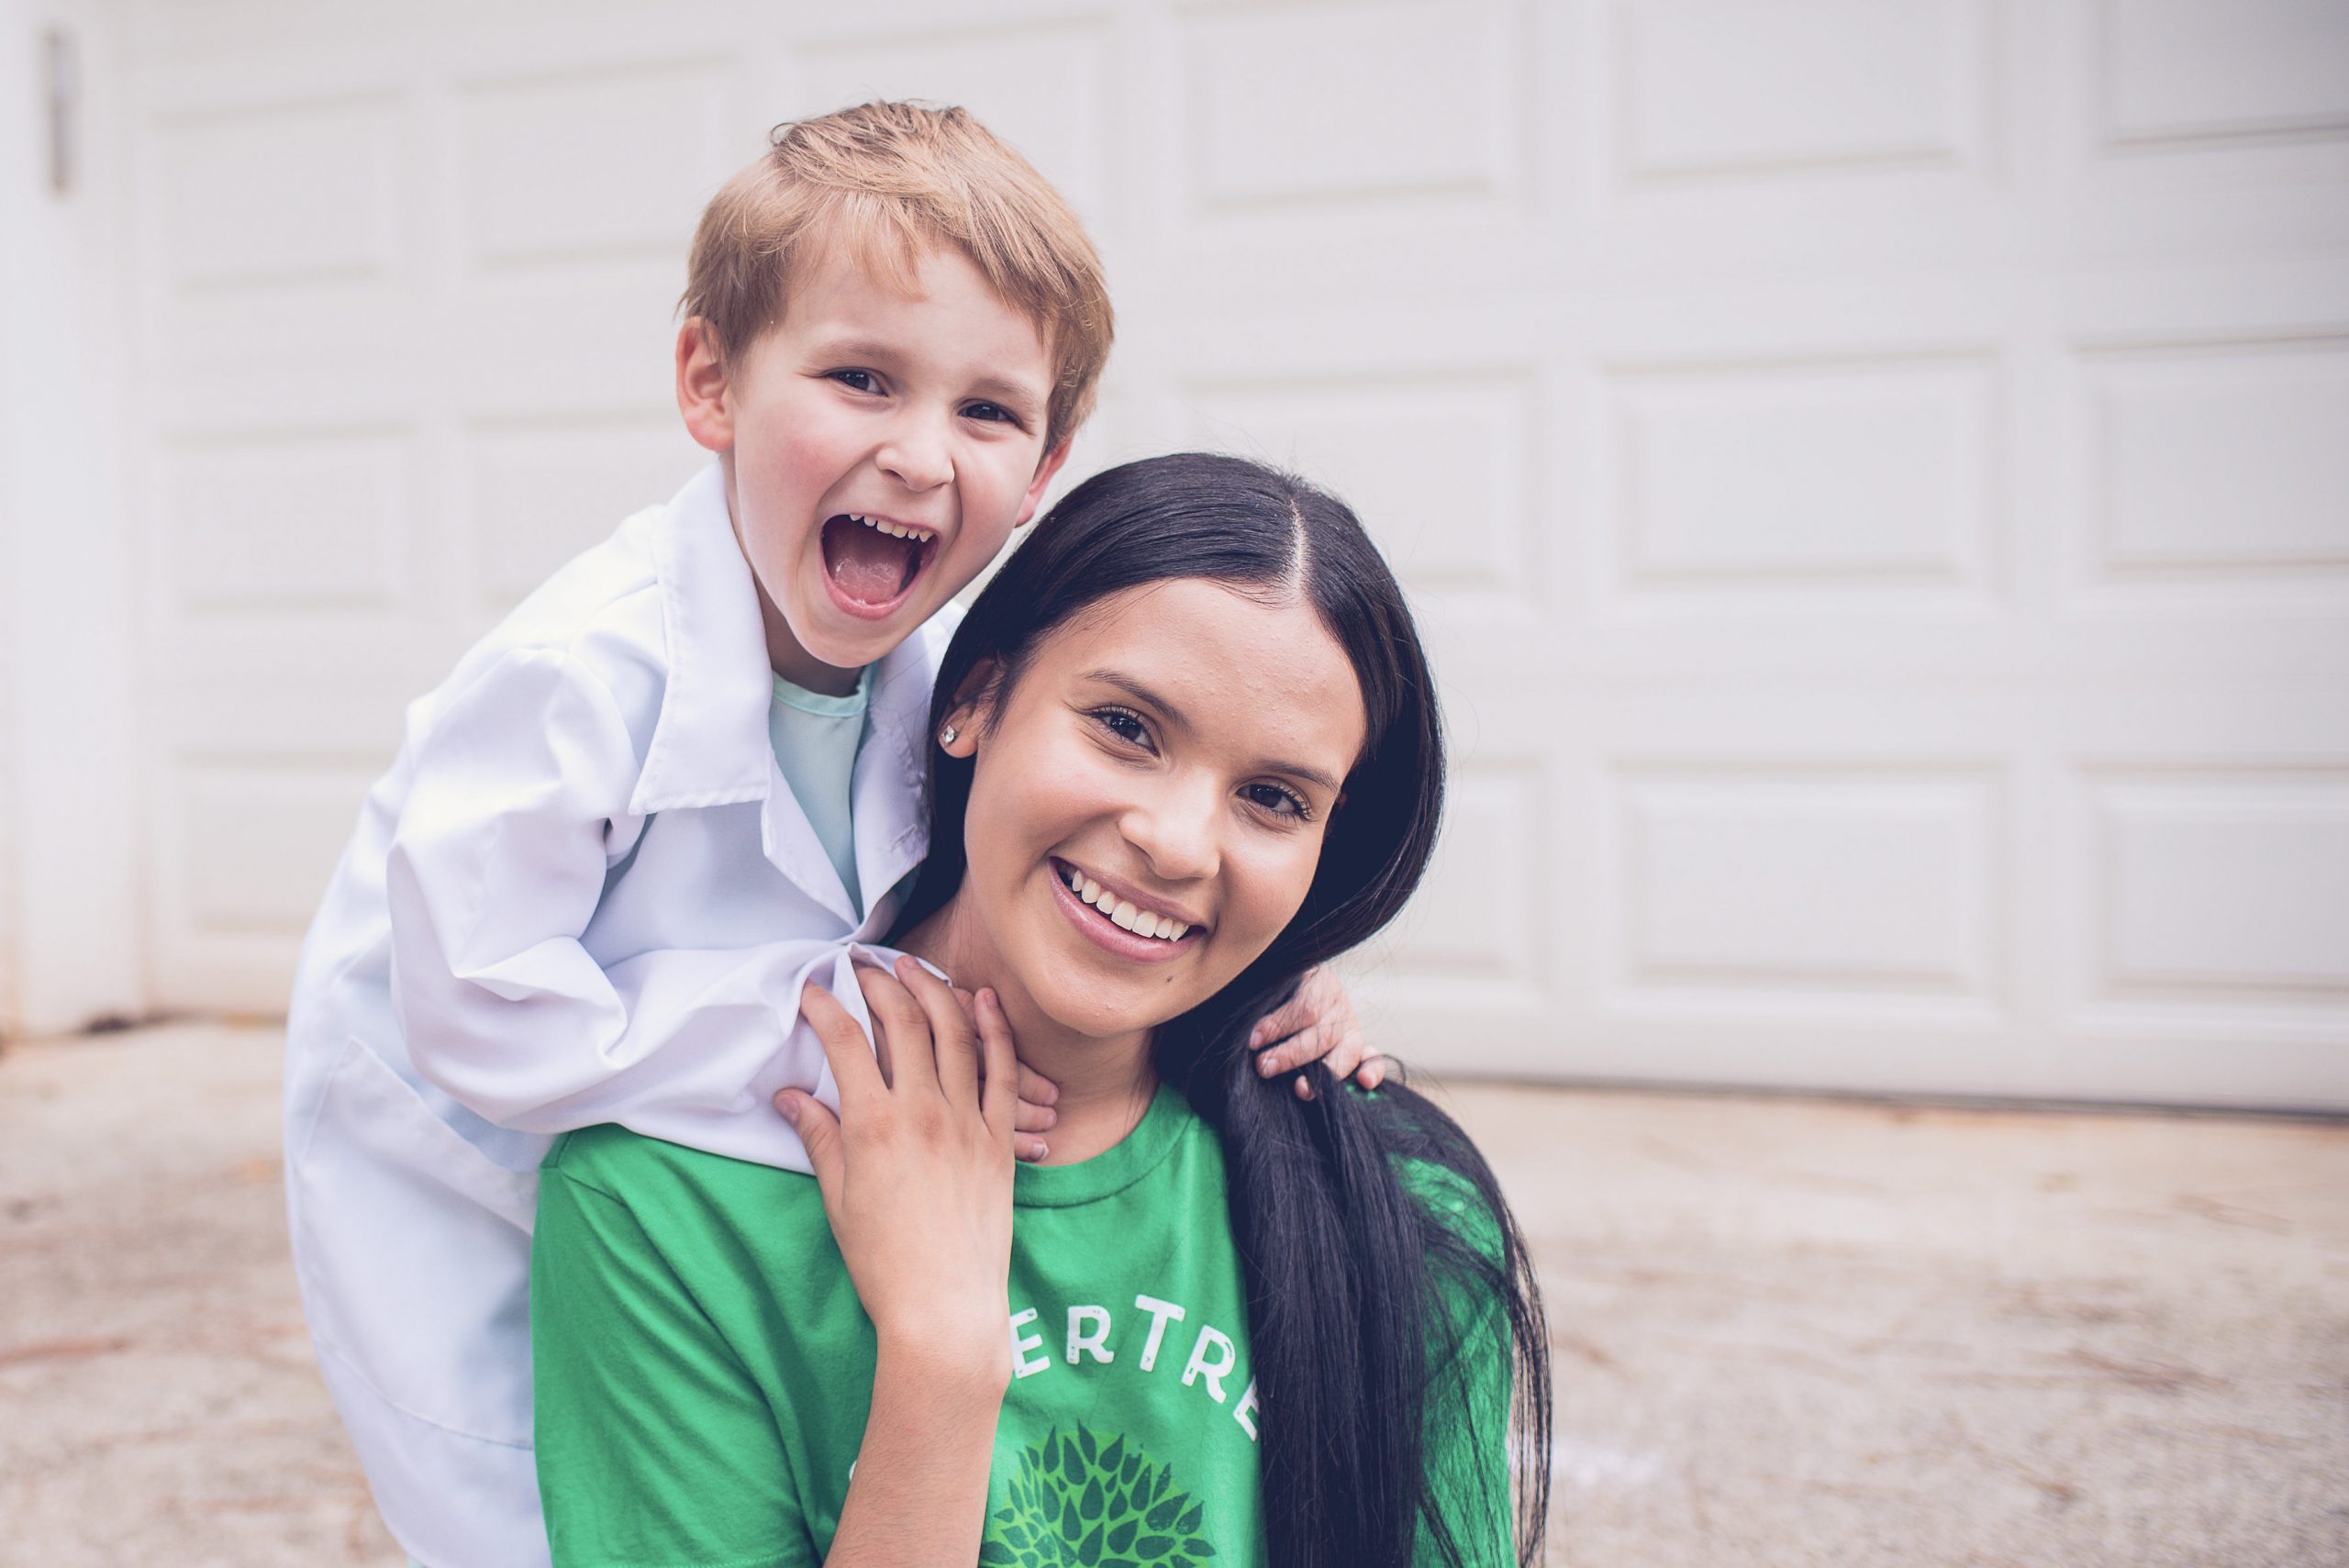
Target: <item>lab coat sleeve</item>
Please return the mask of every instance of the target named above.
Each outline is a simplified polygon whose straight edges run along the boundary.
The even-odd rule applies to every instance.
[[[795,1030],[800,985],[812,971],[830,979],[841,946],[810,938],[727,951],[658,951],[604,970],[581,944],[611,865],[607,835],[625,815],[640,762],[618,706],[600,679],[558,651],[511,651],[444,702],[427,725],[386,863],[392,1001],[413,1063],[420,1074],[487,1120],[523,1132],[552,1133],[662,1109],[729,1114],[751,1106],[752,1087],[818,1086],[821,1057],[807,1030]],[[785,1051],[796,1032],[804,1062]]]

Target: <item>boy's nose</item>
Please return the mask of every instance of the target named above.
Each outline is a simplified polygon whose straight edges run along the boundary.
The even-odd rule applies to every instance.
[[[907,420],[892,429],[876,456],[879,466],[907,489],[918,492],[935,488],[951,481],[953,476],[952,458],[941,433],[930,428],[927,420]]]

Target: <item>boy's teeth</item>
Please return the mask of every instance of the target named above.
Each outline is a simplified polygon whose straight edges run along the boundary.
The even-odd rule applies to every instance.
[[[849,514],[850,520],[874,529],[888,536],[925,542],[932,536],[927,531],[892,523],[886,520],[856,514]]]

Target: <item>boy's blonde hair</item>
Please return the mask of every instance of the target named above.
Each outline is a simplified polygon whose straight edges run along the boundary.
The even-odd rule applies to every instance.
[[[1098,258],[1073,210],[1031,165],[962,108],[878,101],[775,128],[768,153],[729,180],[704,209],[693,245],[683,309],[709,322],[720,355],[730,360],[783,317],[795,267],[808,264],[837,244],[852,261],[911,290],[921,253],[944,242],[966,254],[1004,300],[1034,320],[1054,359],[1055,381],[1048,406],[1046,450],[1067,439],[1089,414],[1113,335],[1113,317]]]

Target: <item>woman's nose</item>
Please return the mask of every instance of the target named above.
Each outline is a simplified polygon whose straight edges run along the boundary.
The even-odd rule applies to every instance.
[[[1172,780],[1165,788],[1127,811],[1122,827],[1126,837],[1134,845],[1156,877],[1168,884],[1200,880],[1214,874],[1219,865],[1219,825],[1220,792],[1210,784],[1193,785]]]

